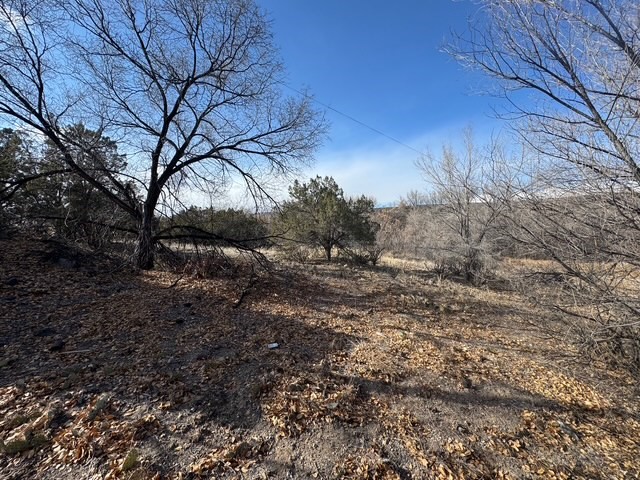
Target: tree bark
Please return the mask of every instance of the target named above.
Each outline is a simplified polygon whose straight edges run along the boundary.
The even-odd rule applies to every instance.
[[[135,255],[136,266],[143,270],[149,270],[154,267],[155,255],[155,242],[153,233],[153,208],[148,208],[148,204],[145,204],[142,218],[140,222]]]
[[[154,178],[151,183],[143,209],[138,229],[138,235],[135,256],[136,266],[143,270],[150,270],[154,268],[155,260],[155,248],[156,244],[155,231],[155,210],[158,200],[160,194],[161,188]]]
[[[327,261],[327,262],[331,262],[332,247],[331,245],[327,246],[325,245],[324,247],[326,255]]]

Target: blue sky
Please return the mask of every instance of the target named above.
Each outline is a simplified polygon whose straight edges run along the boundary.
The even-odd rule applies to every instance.
[[[258,0],[271,19],[275,40],[287,70],[289,85],[297,89],[308,88],[318,101],[351,116],[420,151],[429,148],[436,152],[444,142],[454,142],[465,126],[472,125],[479,139],[501,129],[501,124],[492,118],[492,108],[499,100],[480,93],[487,88],[487,80],[479,74],[464,69],[441,50],[453,30],[460,32],[465,30],[468,18],[479,8],[473,1],[433,0],[317,0]],[[316,155],[314,166],[306,172],[307,176],[332,175],[349,195],[365,194],[374,197],[378,204],[389,204],[411,189],[425,189],[426,185],[413,163],[419,154],[330,110],[325,108],[330,125],[329,137]]]

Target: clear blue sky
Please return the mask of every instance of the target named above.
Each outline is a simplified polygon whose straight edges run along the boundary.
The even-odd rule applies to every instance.
[[[465,126],[472,125],[480,138],[500,129],[501,124],[493,120],[491,107],[499,101],[479,93],[487,87],[486,78],[464,69],[441,50],[453,30],[460,32],[465,30],[468,18],[479,8],[471,1],[427,0],[258,0],[271,20],[275,39],[288,73],[289,84],[296,89],[308,88],[319,101],[351,116],[420,151],[426,148],[437,151],[443,142],[453,142]],[[409,190],[427,188],[413,164],[418,154],[328,109],[325,114],[330,123],[330,137],[317,153],[314,166],[307,175],[332,175],[349,195],[365,194],[376,198],[378,205],[395,201]]]

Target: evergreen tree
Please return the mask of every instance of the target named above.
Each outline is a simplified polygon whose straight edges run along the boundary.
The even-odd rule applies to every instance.
[[[374,207],[374,201],[364,196],[356,198],[345,198],[343,191],[331,177],[323,177],[318,176],[307,183],[294,182],[288,191],[292,200],[287,202],[283,205],[280,221],[281,228],[285,229],[287,235],[296,241],[324,248],[327,261],[331,261],[333,247],[344,248],[356,243],[371,244],[375,243],[376,225],[369,219]]]

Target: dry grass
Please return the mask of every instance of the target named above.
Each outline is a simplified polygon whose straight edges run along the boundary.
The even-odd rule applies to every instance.
[[[390,254],[384,254],[380,261],[380,265],[395,268],[406,271],[419,271],[428,269],[433,267],[433,263],[429,261],[398,257]]]

